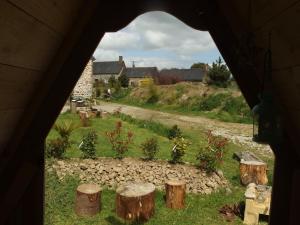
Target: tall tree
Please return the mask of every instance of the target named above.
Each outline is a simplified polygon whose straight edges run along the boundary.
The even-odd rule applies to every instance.
[[[226,64],[222,61],[221,57],[220,57],[214,62],[213,62],[212,66],[208,71],[208,83],[223,87],[227,87],[229,80],[231,74]]]
[[[118,80],[120,83],[122,87],[128,87],[129,83],[129,79],[127,75],[123,73],[118,77]]]

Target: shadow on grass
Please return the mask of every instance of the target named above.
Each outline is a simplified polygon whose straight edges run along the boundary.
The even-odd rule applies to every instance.
[[[113,216],[108,216],[110,217],[106,217],[105,219],[109,224],[114,225],[123,225],[127,223],[124,223],[120,220],[117,218]]]
[[[110,217],[106,217],[105,219],[109,224],[114,225],[142,225],[145,223],[141,222],[131,222],[127,221],[127,222],[123,220],[117,218],[113,216],[108,216]]]

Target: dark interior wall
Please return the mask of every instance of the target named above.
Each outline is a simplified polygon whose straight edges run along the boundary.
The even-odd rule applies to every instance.
[[[299,108],[299,85],[299,35],[291,25],[284,26],[298,21],[299,1],[275,1],[274,5],[267,1],[254,1],[253,9],[257,14],[254,18],[254,25],[248,22],[249,4],[238,0],[225,1],[191,1],[187,2],[166,0],[167,1],[111,1],[83,1],[33,0],[24,1],[16,0],[0,1],[0,27],[1,31],[0,44],[0,78],[5,81],[0,83],[2,90],[7,90],[0,93],[0,98],[9,100],[0,104],[0,122],[0,172],[1,180],[5,185],[0,186],[0,211],[6,213],[0,219],[0,225],[10,216],[12,224],[16,224],[15,219],[21,217],[24,223],[35,217],[37,221],[30,224],[39,224],[43,214],[41,203],[43,192],[43,141],[91,55],[105,32],[118,30],[124,27],[140,14],[153,10],[166,11],[194,28],[209,31],[232,72],[250,106],[255,105],[258,101],[257,97],[262,73],[261,52],[268,46],[265,37],[270,27],[279,33],[274,44],[276,57],[274,86],[279,100],[282,104],[283,115],[289,122],[286,128],[286,143],[279,149],[274,190],[278,192],[273,197],[274,201],[272,211],[276,212],[272,216],[271,224],[297,224],[295,218],[297,210],[290,214],[293,204],[292,199],[297,199],[297,195],[293,194],[297,183],[298,148],[296,144],[300,131]],[[255,57],[255,67],[248,63],[249,51],[243,44],[243,36],[250,33],[256,33],[254,40],[258,53]],[[11,199],[5,196],[13,191],[19,192]],[[290,193],[286,197],[283,201],[284,192]],[[6,127],[11,127],[11,132],[6,131]],[[30,202],[37,202],[30,208]],[[290,79],[282,79],[285,74]],[[293,14],[292,18],[285,14]],[[283,53],[285,58],[281,60]]]

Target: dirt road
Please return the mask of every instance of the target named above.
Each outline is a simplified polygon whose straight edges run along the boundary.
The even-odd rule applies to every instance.
[[[234,143],[242,145],[249,147],[249,150],[256,150],[261,154],[265,156],[272,156],[272,151],[268,145],[259,144],[252,141],[252,125],[247,124],[231,123],[223,122],[219,121],[198,116],[187,116],[176,114],[163,112],[125,105],[107,102],[101,102],[100,105],[96,106],[98,109],[112,113],[114,111],[120,108],[122,113],[126,114],[138,119],[142,119],[146,120],[151,119],[170,126],[176,124],[180,127],[185,128],[189,128],[205,130],[211,130],[215,135],[219,135],[225,137],[229,139]]]

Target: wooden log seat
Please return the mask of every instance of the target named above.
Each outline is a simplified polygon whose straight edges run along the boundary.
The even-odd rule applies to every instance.
[[[98,185],[92,184],[83,184],[79,185],[76,192],[75,209],[75,213],[80,216],[92,216],[100,212],[101,206],[101,189]]]
[[[121,186],[117,188],[116,193],[116,211],[117,215],[125,220],[130,221],[135,221],[144,222],[148,220],[152,217],[154,213],[155,201],[155,186],[150,183],[130,183]]]
[[[184,181],[174,180],[170,180],[165,183],[166,195],[166,206],[169,208],[177,209],[181,209],[185,207],[185,198],[186,184]]]

